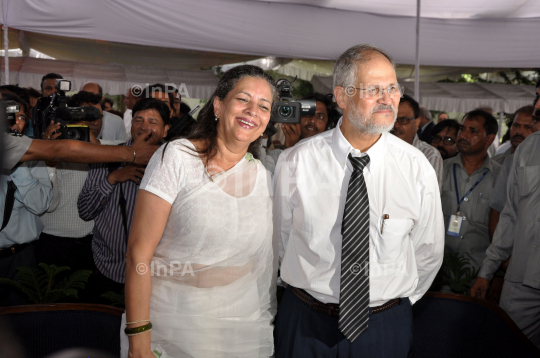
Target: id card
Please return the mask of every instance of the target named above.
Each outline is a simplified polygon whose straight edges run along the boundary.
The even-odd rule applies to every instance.
[[[454,236],[460,236],[460,232],[462,224],[463,216],[451,215],[450,218],[448,228],[446,233],[449,235]]]

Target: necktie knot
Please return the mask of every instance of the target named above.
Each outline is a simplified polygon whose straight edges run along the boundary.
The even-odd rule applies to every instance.
[[[367,154],[363,156],[359,157],[353,157],[352,154],[348,154],[350,155],[348,156],[352,166],[353,166],[353,171],[358,171],[356,170],[362,171],[367,164],[369,163],[370,159],[368,155]]]

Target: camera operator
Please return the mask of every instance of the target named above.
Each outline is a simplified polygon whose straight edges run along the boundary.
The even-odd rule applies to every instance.
[[[17,130],[17,133],[24,135],[28,126],[28,119],[27,115],[29,112],[28,110],[29,106],[26,102],[19,97],[14,94],[10,93],[3,93],[2,96],[3,100],[11,100],[16,102],[19,106],[19,112],[15,114],[15,123],[9,128],[13,131]]]
[[[340,116],[336,109],[330,97],[318,93],[314,93],[304,97],[300,100],[316,100],[316,107],[314,115],[302,115],[299,123],[284,123],[282,126],[285,137],[285,148],[293,147],[299,141],[313,136],[335,127],[336,122]],[[267,152],[267,156],[263,162],[266,168],[273,173],[275,164],[279,156],[284,151],[281,149],[275,149]],[[269,156],[273,160],[268,160]]]
[[[84,221],[78,216],[77,205],[77,199],[88,175],[89,168],[88,164],[76,163],[48,163],[49,178],[53,184],[54,197],[49,208],[42,218],[45,226],[39,240],[36,244],[36,257],[38,261],[59,266],[68,266],[73,270],[93,268],[93,263],[91,249],[92,232],[94,227],[94,221]],[[121,123],[120,131],[105,131],[101,128],[107,126],[103,122],[104,118],[100,118],[90,122],[84,121],[80,123],[90,126],[91,137],[109,141],[117,141],[125,140],[126,134]],[[72,97],[69,103],[70,107],[94,106],[102,113],[100,103],[101,97],[89,92],[81,91]],[[48,140],[54,140],[59,136],[53,132],[60,128],[60,124],[52,122],[46,130],[44,136]]]
[[[112,136],[118,138],[121,142],[125,142],[128,138],[128,134],[125,129],[124,124],[123,118],[115,114],[108,111],[103,108],[105,98],[103,96],[103,90],[101,86],[97,83],[93,82],[88,82],[82,86],[80,92],[89,92],[99,97],[100,102],[100,106],[98,107],[93,102],[92,105],[95,106],[100,109],[103,117],[103,125],[102,132],[107,133],[108,137]],[[72,107],[77,107],[82,106],[74,104],[70,101],[69,105]],[[96,135],[97,139],[99,140],[103,139],[98,135]],[[112,143],[106,143],[109,144],[114,144]],[[122,134],[125,133],[125,136]],[[112,108],[112,101],[111,106]]]
[[[52,189],[44,162],[33,161],[22,164],[13,169],[3,169],[0,175],[0,210],[3,214],[0,232],[0,278],[17,279],[17,267],[23,266],[30,267],[36,267],[33,245],[28,245],[38,238],[43,226],[38,216],[45,212],[49,205],[52,198]],[[10,100],[16,102],[19,107],[19,111],[11,114],[15,123],[8,128],[2,128],[2,131],[7,130],[13,135],[21,136],[27,124],[26,115],[28,105],[17,96],[3,93],[3,101]],[[0,289],[0,306],[20,305],[26,303],[17,293],[2,285]]]

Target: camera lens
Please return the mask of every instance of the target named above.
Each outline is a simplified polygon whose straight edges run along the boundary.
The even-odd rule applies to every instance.
[[[79,132],[75,129],[68,129],[66,133],[66,139],[78,140],[80,136],[79,137]]]
[[[278,112],[281,117],[290,117],[292,113],[292,108],[289,106],[280,106]]]

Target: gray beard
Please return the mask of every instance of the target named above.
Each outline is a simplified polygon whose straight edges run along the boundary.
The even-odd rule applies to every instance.
[[[389,123],[384,122],[382,123],[376,123],[375,119],[372,116],[374,110],[377,110],[377,107],[374,107],[369,116],[363,116],[351,100],[347,115],[350,123],[359,133],[371,135],[381,134],[385,132],[388,132],[393,129],[397,114],[396,110],[392,107],[394,114],[393,122]]]

